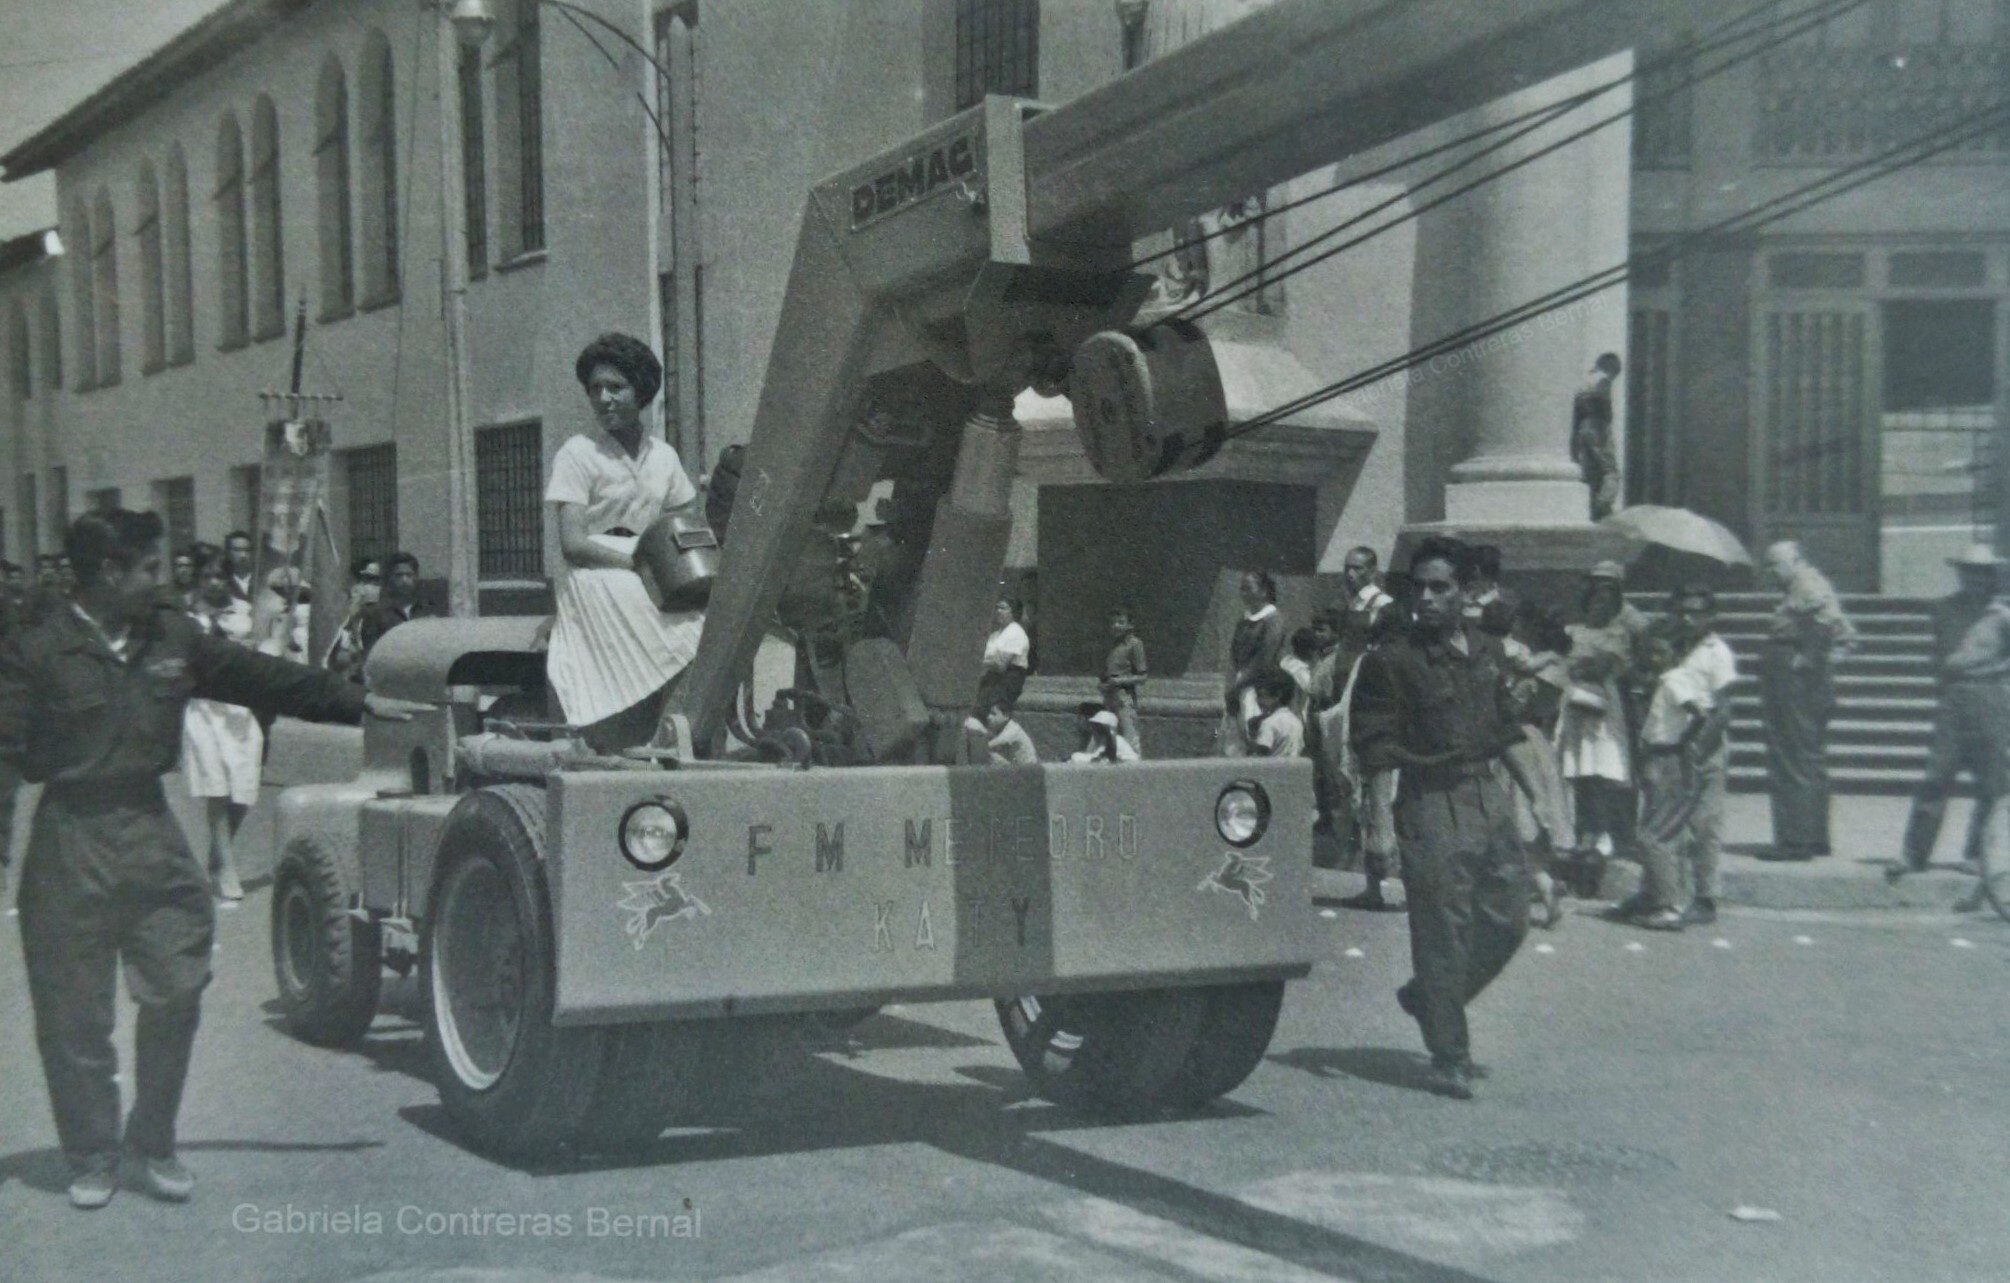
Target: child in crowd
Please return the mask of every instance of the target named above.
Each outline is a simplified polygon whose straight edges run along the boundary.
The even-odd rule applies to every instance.
[[[1037,764],[1039,760],[1034,743],[1021,724],[1016,721],[1010,704],[994,700],[982,706],[965,724],[965,757],[970,764],[1015,765]]]
[[[1513,609],[1510,635],[1502,642],[1510,673],[1509,692],[1524,740],[1509,751],[1524,765],[1524,775],[1540,785],[1534,793],[1518,789],[1515,793],[1517,829],[1527,855],[1532,877],[1545,909],[1544,928],[1555,929],[1562,921],[1559,883],[1549,867],[1555,858],[1553,842],[1557,835],[1571,833],[1568,800],[1554,746],[1555,730],[1565,696],[1571,685],[1567,659],[1572,640],[1555,612],[1535,602],[1522,602]]]
[[[1114,644],[1105,664],[1101,684],[1103,707],[1114,715],[1120,736],[1127,741],[1135,756],[1141,756],[1143,750],[1139,712],[1142,688],[1147,678],[1147,668],[1144,644],[1135,631],[1133,610],[1121,605],[1111,613],[1110,626]]]
[[[1078,706],[1078,727],[1081,748],[1068,759],[1075,763],[1102,763],[1109,764],[1139,761],[1139,754],[1120,733],[1117,714],[1093,702],[1084,702]]]
[[[1272,671],[1259,677],[1253,685],[1259,712],[1249,729],[1250,756],[1275,757],[1294,757],[1304,753],[1303,723],[1290,706],[1298,690],[1295,681],[1283,672]]]

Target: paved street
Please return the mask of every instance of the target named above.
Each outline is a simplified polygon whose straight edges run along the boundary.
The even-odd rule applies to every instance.
[[[674,1133],[640,1161],[523,1172],[472,1155],[444,1128],[410,1022],[385,1015],[360,1054],[328,1053],[295,1043],[272,1027],[263,892],[224,918],[218,970],[183,1118],[184,1155],[202,1179],[193,1205],[171,1208],[125,1192],[101,1214],[69,1210],[30,1038],[17,943],[0,949],[0,1232],[8,1281],[71,1279],[80,1258],[151,1280],[714,1278],[1359,1280],[2001,1279],[2010,1242],[2001,1207],[2001,1158],[2010,1148],[2002,1068],[2010,1037],[1999,995],[2010,958],[2010,926],[1946,913],[1732,911],[1715,930],[1658,937],[1583,918],[1540,934],[1476,1011],[1476,1049],[1494,1073],[1471,1105],[1421,1093],[1415,1031],[1390,1000],[1408,953],[1401,915],[1335,914],[1323,965],[1293,990],[1270,1058],[1231,1100],[1200,1116],[1136,1126],[1096,1126],[1029,1099],[987,1004],[908,1009],[884,1014],[806,1059],[744,1130]],[[1779,1221],[1734,1220],[1739,1205],[1776,1211]]]

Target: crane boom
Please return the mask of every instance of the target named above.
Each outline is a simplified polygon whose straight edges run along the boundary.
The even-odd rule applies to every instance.
[[[671,708],[687,717],[699,751],[715,742],[818,506],[833,496],[860,498],[873,479],[878,448],[860,428],[872,413],[869,379],[928,365],[973,391],[967,400],[941,397],[944,419],[984,424],[977,460],[958,463],[959,496],[944,495],[928,556],[938,569],[961,558],[959,572],[925,576],[920,622],[968,616],[971,637],[916,633],[908,639],[908,662],[936,673],[930,704],[947,711],[955,684],[939,659],[965,653],[973,689],[985,617],[1005,550],[995,502],[999,468],[1009,471],[1017,436],[997,409],[1030,383],[1058,379],[1083,338],[1130,322],[1148,283],[1127,269],[1134,241],[1246,195],[1398,138],[1703,17],[1723,21],[1722,7],[1681,0],[1282,0],[1056,108],[995,97],[816,187],[809,196],[702,643]]]

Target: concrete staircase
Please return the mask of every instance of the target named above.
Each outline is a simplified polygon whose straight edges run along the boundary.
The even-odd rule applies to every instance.
[[[1861,638],[1857,649],[1836,668],[1837,707],[1829,726],[1828,753],[1833,791],[1840,794],[1908,795],[1923,773],[1936,702],[1929,602],[1920,599],[1867,595],[1845,595],[1842,602]],[[1758,680],[1760,652],[1769,628],[1774,597],[1767,594],[1727,594],[1720,597],[1718,630],[1738,655],[1742,677],[1735,689],[1730,787],[1736,792],[1763,792],[1766,788],[1764,727]],[[1640,602],[1641,609],[1653,609],[1661,603]]]

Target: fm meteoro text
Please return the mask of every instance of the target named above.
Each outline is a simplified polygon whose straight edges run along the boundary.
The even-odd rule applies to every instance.
[[[1141,826],[1137,815],[1115,814],[1029,816],[965,819],[938,817],[904,820],[899,846],[904,867],[954,867],[958,861],[1137,859],[1141,850]],[[790,859],[789,845],[797,846],[796,858],[813,860],[812,868],[819,873],[843,873],[847,856],[846,822],[815,822],[813,834],[804,828],[798,843],[780,843],[773,823],[749,824],[745,849],[747,876],[759,876],[764,859]],[[874,840],[865,849],[878,850],[892,845]]]

